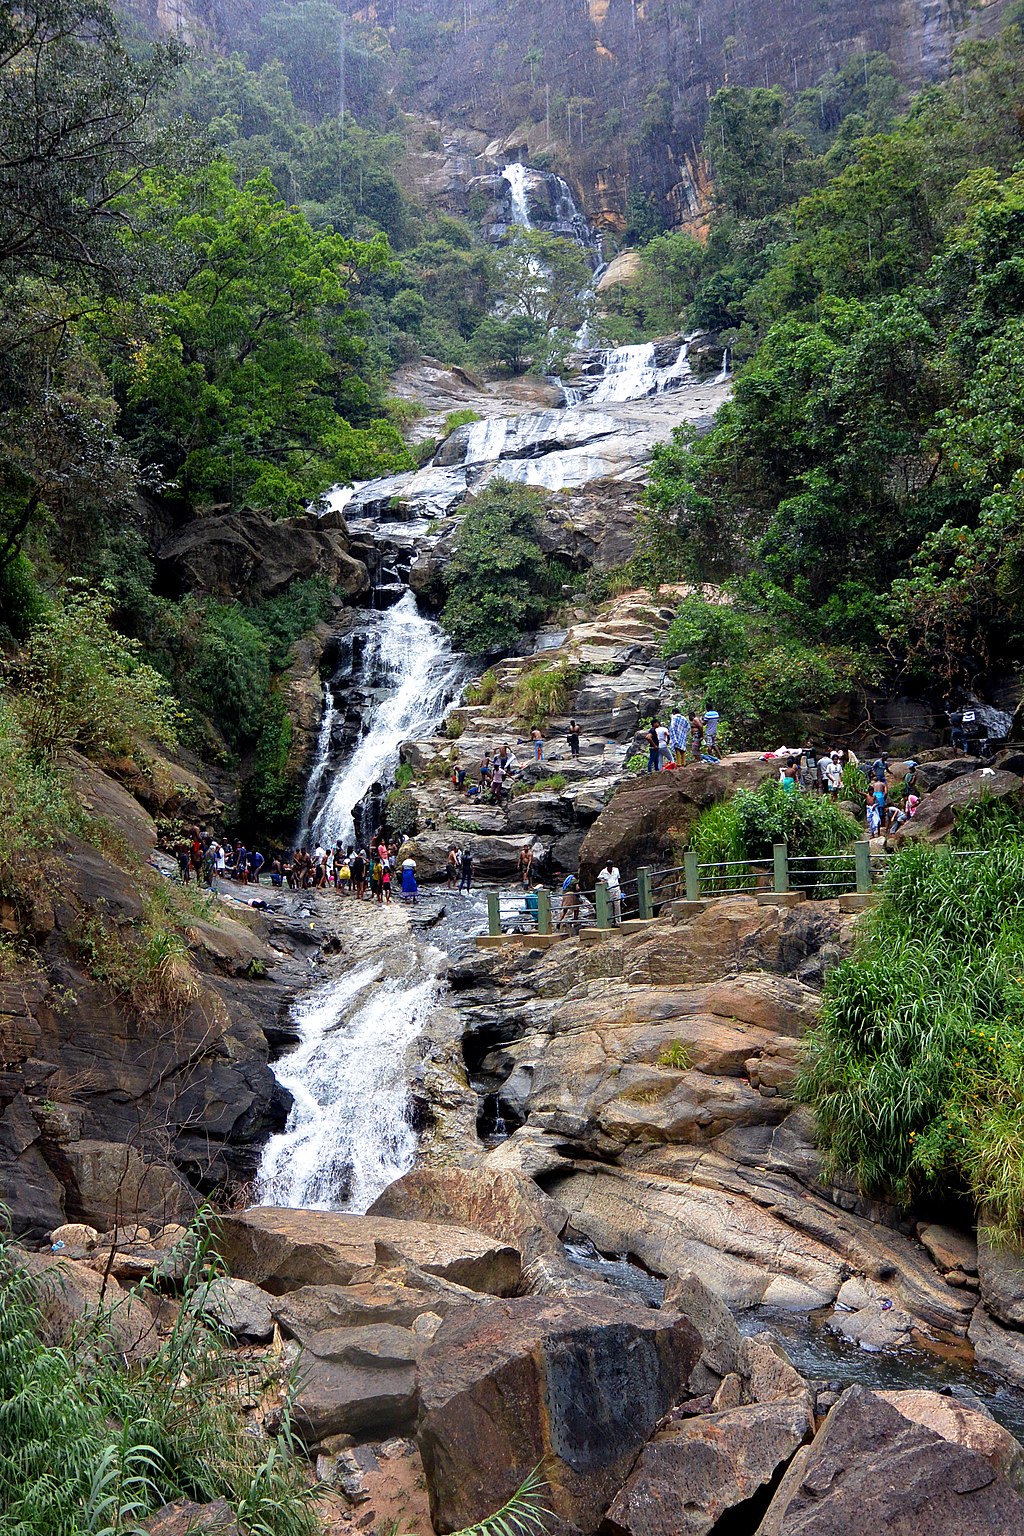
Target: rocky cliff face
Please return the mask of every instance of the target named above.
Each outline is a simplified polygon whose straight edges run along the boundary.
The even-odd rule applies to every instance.
[[[352,15],[385,30],[395,53],[398,104],[450,127],[444,153],[433,157],[434,190],[455,198],[471,176],[487,168],[485,155],[536,160],[544,153],[581,188],[592,221],[621,229],[631,190],[653,190],[673,225],[699,220],[709,178],[698,153],[709,99],[723,83],[804,89],[852,56],[875,49],[889,54],[901,79],[911,86],[942,77],[949,69],[953,50],[963,36],[993,29],[1004,8],[1003,0],[983,0],[973,8],[954,0],[862,0],[853,6],[835,0],[748,0],[740,6],[721,0],[524,0],[513,8],[502,0],[475,0],[455,10],[444,0],[388,0],[367,6],[346,0]],[[420,178],[430,181],[432,156],[423,155]],[[216,16],[225,0],[213,0]]]

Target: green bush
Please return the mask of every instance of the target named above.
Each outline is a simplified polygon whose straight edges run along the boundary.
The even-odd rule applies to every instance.
[[[16,672],[19,686],[14,702],[29,748],[38,756],[54,757],[74,747],[88,753],[131,751],[137,737],[151,737],[169,744],[174,740],[176,710],[164,677],[140,659],[139,646],[116,632],[110,624],[112,601],[108,594],[71,583],[62,598],[32,630]]]
[[[855,952],[827,977],[820,1023],[808,1039],[798,1095],[814,1108],[829,1176],[852,1175],[864,1191],[908,1204],[925,1191],[947,1198],[967,1193],[994,1232],[1020,1242],[1024,1231],[1024,844],[1014,833],[988,851],[958,857],[941,848],[913,845],[893,857],[880,903],[859,928]]]
[[[543,501],[535,490],[495,478],[466,508],[445,577],[447,596],[440,620],[456,647],[474,654],[510,649],[522,633],[540,621],[546,606],[543,596],[546,562],[537,542],[537,521]]]
[[[741,661],[748,654],[750,643],[748,626],[741,614],[729,605],[711,602],[699,597],[689,597],[682,602],[665,636],[661,652],[664,657],[685,656],[690,667],[702,673],[711,668]]]
[[[582,675],[578,665],[563,660],[551,665],[540,665],[522,673],[513,683],[508,696],[508,705],[512,713],[530,727],[540,727],[550,716],[566,713]]]
[[[825,856],[843,853],[861,833],[860,826],[828,798],[799,792],[787,792],[776,779],[770,779],[753,791],[741,789],[730,800],[712,805],[696,820],[689,834],[689,847],[697,852],[702,862],[771,859],[774,844],[785,842],[791,856]]]
[[[416,831],[418,820],[418,808],[414,797],[406,788],[394,788],[385,796],[385,813],[387,824],[391,831],[398,836],[410,836]]]
[[[289,665],[291,648],[295,641],[310,631],[330,614],[332,605],[330,588],[321,576],[293,581],[283,592],[256,605],[247,611],[246,616],[265,636],[268,644],[270,665],[277,672]]]
[[[255,742],[261,730],[271,678],[270,659],[265,635],[237,604],[208,603],[197,606],[198,625],[186,677],[186,687],[190,700],[217,725],[231,747],[237,751]]]
[[[250,1434],[238,1400],[281,1385],[226,1354],[227,1342],[187,1303],[198,1296],[217,1265],[207,1236],[201,1232],[187,1271],[182,1301],[169,1332],[147,1363],[127,1368],[121,1355],[123,1300],[82,1320],[55,1343],[41,1300],[41,1283],[21,1266],[7,1237],[0,1239],[0,1314],[4,1319],[0,1366],[0,1498],[4,1527],[13,1536],[99,1536],[136,1531],[153,1512],[172,1500],[226,1500],[249,1536],[313,1536],[317,1528],[310,1486],[292,1449],[290,1393],[286,1393],[283,1429],[276,1440]],[[144,1287],[138,1287],[135,1305],[145,1311]]]
[[[35,899],[42,896],[46,885],[43,863],[46,851],[57,839],[78,828],[80,813],[58,768],[31,752],[13,698],[0,693],[0,896],[13,903],[20,913],[27,915]]]

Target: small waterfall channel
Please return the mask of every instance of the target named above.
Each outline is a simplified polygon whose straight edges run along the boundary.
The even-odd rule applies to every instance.
[[[406,1060],[436,1000],[438,984],[433,976],[385,977],[380,964],[365,964],[314,990],[295,1004],[292,1013],[300,1034],[300,1044],[276,1065],[277,1080],[294,1095],[286,1129],[268,1141],[257,1176],[260,1204],[364,1212],[385,1187],[412,1167],[418,1137],[410,1118]]]

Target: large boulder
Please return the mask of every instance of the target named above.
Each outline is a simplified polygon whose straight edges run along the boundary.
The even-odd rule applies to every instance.
[[[1017,1329],[1004,1327],[989,1314],[984,1305],[978,1305],[973,1314],[968,1331],[968,1339],[974,1350],[975,1362],[979,1368],[998,1374],[1019,1388],[1024,1388],[1024,1333]]]
[[[245,1280],[223,1276],[214,1279],[197,1289],[189,1299],[189,1308],[212,1320],[235,1338],[247,1341],[264,1341],[272,1335],[274,1320],[271,1311],[272,1298],[259,1287]]]
[[[912,820],[904,824],[897,835],[896,842],[919,841],[938,842],[953,829],[956,812],[983,799],[1020,799],[1024,783],[1018,775],[1001,769],[982,768],[959,776],[922,797]]]
[[[1024,1528],[1024,1500],[982,1453],[949,1440],[922,1424],[914,1423],[879,1395],[857,1386],[850,1388],[831,1411],[825,1425],[810,1446],[797,1453],[774,1498],[756,1536],[865,1536],[865,1532],[896,1536],[1007,1536]]]
[[[149,1221],[162,1225],[193,1214],[197,1201],[186,1184],[166,1163],[146,1158],[137,1148],[126,1143],[87,1139],[70,1140],[62,1149],[67,1214],[74,1219],[107,1230],[118,1225]]]
[[[259,1207],[240,1214],[224,1216],[219,1221],[221,1253],[231,1274],[255,1282],[276,1295],[304,1285],[348,1284],[358,1272],[374,1266],[377,1243],[386,1244],[405,1259],[429,1272],[471,1289],[501,1296],[515,1292],[521,1273],[521,1255],[514,1247],[465,1228],[342,1213]]]
[[[413,1328],[421,1316],[442,1318],[455,1308],[485,1301],[484,1295],[412,1268],[390,1268],[346,1285],[308,1285],[272,1299],[272,1311],[283,1332],[307,1344],[314,1334],[345,1328],[364,1327],[383,1323],[402,1328]]]
[[[406,1329],[384,1323],[326,1331],[311,1336],[301,1351],[295,1411],[298,1428],[306,1442],[313,1445],[334,1434],[391,1436],[413,1428],[417,1403],[417,1361],[427,1341]]]
[[[596,1531],[602,1515],[659,1421],[683,1394],[702,1344],[691,1324],[674,1313],[648,1311],[617,1300],[592,1298],[577,1301],[531,1297],[491,1303],[452,1315],[440,1328],[421,1365],[421,1409],[418,1438],[429,1487],[434,1529],[446,1533],[476,1522],[503,1505],[531,1470],[542,1463],[553,1510],[561,1530],[582,1533]]]
[[[800,1398],[769,1404],[755,1404],[680,1421],[659,1432],[644,1449],[632,1473],[610,1507],[602,1528],[603,1536],[707,1536],[727,1510],[739,1516],[739,1506],[749,1506],[743,1513],[757,1518],[750,1506],[814,1431],[806,1402]]]
[[[755,788],[765,779],[777,775],[777,768],[757,753],[734,754],[719,765],[698,764],[625,781],[588,832],[581,850],[580,867],[582,884],[590,887],[606,858],[610,856],[624,875],[633,873],[638,864],[662,864],[672,845],[708,806],[731,795],[740,788]]]
[[[350,598],[362,597],[370,589],[366,567],[349,553],[349,539],[343,519],[338,514],[321,517],[307,513],[280,520],[252,508],[194,519],[165,539],[157,551],[157,568],[163,587],[170,590],[205,592],[220,598],[254,602],[281,592],[294,581],[318,576]]]
[[[565,1221],[565,1213],[537,1187],[534,1181],[516,1173],[477,1168],[420,1167],[391,1184],[371,1206],[367,1215],[454,1225],[484,1233],[519,1250],[528,1262],[541,1253],[561,1252],[557,1235]]]
[[[965,1446],[981,1455],[1020,1492],[1024,1492],[1024,1449],[1009,1431],[981,1409],[936,1391],[919,1390],[876,1390],[876,1395],[897,1409],[903,1417],[934,1431],[948,1441]]]
[[[62,1345],[87,1325],[92,1332],[94,1345],[98,1353],[119,1358],[130,1364],[140,1364],[152,1357],[159,1347],[159,1339],[153,1314],[138,1296],[125,1290],[110,1276],[104,1277],[86,1263],[71,1261],[51,1252],[22,1254],[15,1249],[15,1263],[32,1278],[42,1324],[42,1337],[47,1344]]]

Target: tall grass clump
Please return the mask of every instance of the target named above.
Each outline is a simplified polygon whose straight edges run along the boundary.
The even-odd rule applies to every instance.
[[[904,1207],[923,1194],[970,1199],[994,1234],[1018,1242],[1024,1235],[1024,840],[1014,831],[989,849],[959,857],[948,849],[912,845],[893,857],[881,902],[861,925],[854,952],[827,977],[820,1023],[807,1042],[797,1095],[814,1108],[829,1176],[852,1175],[865,1193],[890,1197]],[[999,817],[976,812],[960,822],[959,837],[967,845],[972,839],[971,821],[990,832]]]
[[[550,665],[542,665],[523,672],[513,683],[509,695],[510,712],[531,728],[542,725],[547,718],[567,712],[581,677],[581,669],[575,664],[563,660]]]
[[[9,1536],[109,1536],[136,1531],[151,1512],[180,1497],[203,1503],[222,1497],[231,1505],[246,1536],[313,1536],[317,1528],[308,1482],[292,1452],[288,1391],[284,1392],[283,1429],[276,1439],[247,1432],[239,1404],[273,1383],[239,1376],[245,1370],[187,1301],[206,1281],[214,1262],[208,1233],[201,1233],[194,1247],[181,1308],[168,1336],[145,1364],[128,1367],[118,1358],[117,1305],[78,1323],[57,1343],[51,1338],[38,1281],[17,1264],[8,1237],[0,1237],[0,1487],[3,1531]]]

